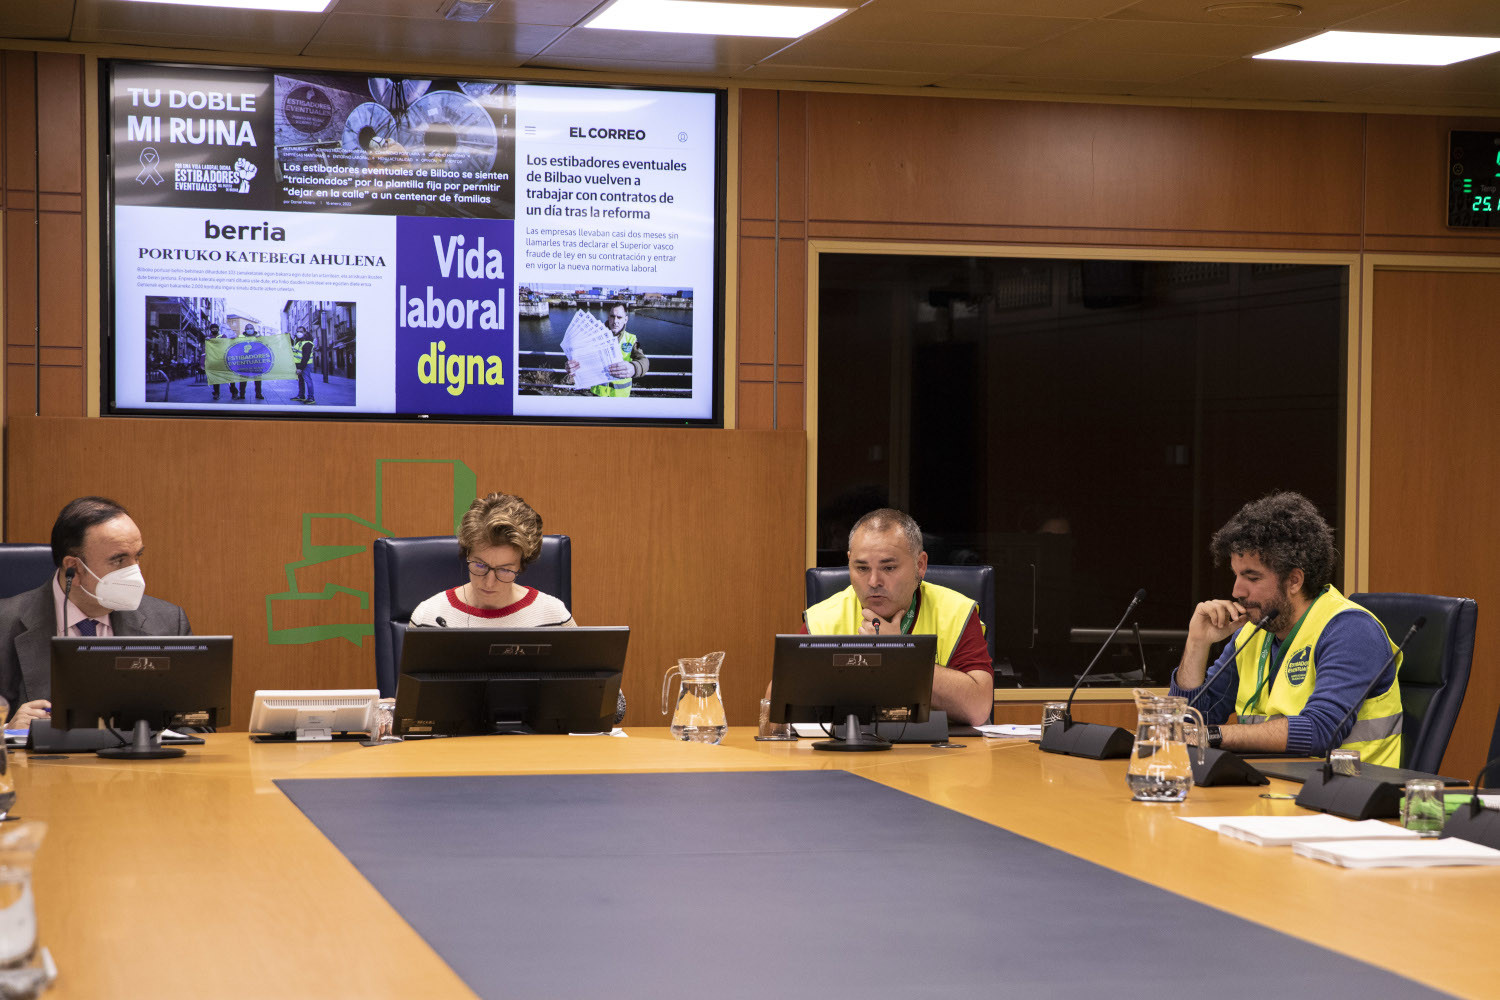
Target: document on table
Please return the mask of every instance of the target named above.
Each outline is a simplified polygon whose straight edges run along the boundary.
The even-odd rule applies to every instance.
[[[1187,821],[1227,836],[1261,846],[1284,846],[1313,841],[1350,841],[1359,839],[1418,840],[1418,833],[1377,820],[1356,821],[1319,813],[1305,815],[1269,816],[1180,817]]]
[[[1348,868],[1466,866],[1500,866],[1500,851],[1454,837],[1396,842],[1373,840],[1328,841],[1294,844],[1293,851],[1300,855]]]
[[[580,367],[573,372],[573,385],[577,388],[586,388],[612,381],[615,377],[608,372],[609,365],[623,361],[618,342],[607,326],[587,312],[579,311],[573,316],[561,341],[562,350],[570,360],[579,362]]]
[[[1039,738],[1041,734],[1041,724],[1026,725],[1014,724],[987,724],[974,727],[984,736],[994,738]]]

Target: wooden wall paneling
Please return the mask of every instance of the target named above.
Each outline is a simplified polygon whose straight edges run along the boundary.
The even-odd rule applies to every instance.
[[[625,678],[630,725],[658,725],[662,673],[679,657],[725,649],[724,696],[732,725],[751,725],[770,675],[771,635],[795,627],[801,611],[804,525],[798,498],[805,492],[805,441],[801,432],[391,424],[340,422],[18,417],[9,421],[6,539],[45,539],[62,504],[86,492],[113,496],[131,509],[146,539],[148,592],[183,605],[197,632],[236,635],[235,722],[244,727],[250,694],[258,687],[354,687],[373,682],[373,639],[357,634],[371,622],[371,539],[385,532],[423,534],[452,531],[455,498],[465,506],[475,493],[501,489],[524,495],[544,517],[546,530],[573,536],[574,615],[584,624],[630,624],[633,630]],[[305,644],[283,641],[315,625],[334,636]]]
[[[84,175],[83,99],[83,60],[82,56],[39,52],[36,57],[36,150],[42,169],[38,178],[38,211],[36,219],[39,283],[36,290],[41,370],[38,375],[39,393],[37,413],[63,416],[87,413],[84,358],[87,296],[84,222],[82,210]],[[47,350],[62,347],[68,351]]]
[[[770,375],[770,366],[745,366],[741,365],[738,386],[738,428],[752,430],[772,430],[772,421],[774,390]]]
[[[1500,548],[1500,423],[1493,387],[1500,379],[1500,340],[1487,334],[1493,327],[1493,304],[1500,296],[1500,274],[1376,270],[1374,282],[1370,502],[1370,590],[1432,593],[1475,598],[1480,606],[1473,667],[1464,705],[1443,764],[1443,773],[1472,778],[1485,759],[1500,702],[1500,567],[1493,556]]]
[[[772,364],[775,360],[773,349],[773,328],[776,321],[777,294],[776,289],[776,242],[772,239],[742,237],[739,242],[738,359],[741,364]]]
[[[13,54],[7,51],[0,51],[0,213],[6,206],[7,202],[6,198],[9,174],[8,151],[10,147],[7,122],[9,118],[10,103],[9,73],[8,64]],[[3,295],[3,283],[0,283],[0,295]],[[0,225],[1,232],[4,225]]]
[[[38,396],[38,411],[44,415],[59,416],[76,416],[86,412],[85,385],[83,374],[82,351],[73,352],[72,364],[51,364],[44,362],[32,370],[36,372]]]
[[[41,266],[37,275],[38,291],[26,290],[37,296],[40,347],[84,348],[85,275],[83,216],[80,210],[70,212],[42,212],[38,214],[36,228]],[[81,376],[82,364],[81,356],[78,362]]]
[[[801,379],[801,368],[796,370],[797,381],[791,381],[784,368],[782,377],[775,386],[777,404],[776,421],[776,429],[803,431],[806,426],[806,388]]]
[[[39,161],[44,166],[37,185],[41,191],[82,195],[84,181],[83,141],[83,57],[79,55],[39,52],[36,57],[37,77],[37,140]]]
[[[5,212],[4,233],[5,237],[3,290],[5,295],[5,338],[7,347],[36,347],[36,310],[37,254],[35,244],[37,233],[36,215],[30,207],[12,207]],[[14,206],[18,200],[11,191],[10,204]],[[16,359],[8,353],[8,360],[14,363]]]
[[[37,407],[37,392],[38,368],[32,355],[21,353],[18,348],[8,348],[5,369],[5,389],[4,393],[7,417],[35,414]],[[19,356],[22,360],[9,360]],[[10,468],[7,464],[7,481]]]
[[[5,165],[5,182],[8,190],[35,191],[37,181],[35,156],[37,120],[35,77],[36,69],[36,53],[7,51],[4,63],[4,93],[5,101],[3,118]]]
[[[750,90],[740,89],[740,113],[739,212],[742,219],[775,219],[776,190],[777,92],[773,90]]]
[[[783,91],[778,93],[778,128],[776,152],[779,199],[777,207],[777,217],[783,222],[805,222],[807,215],[807,171],[809,152],[807,114],[808,94],[796,91]]]
[[[1360,115],[998,101],[819,93],[808,95],[809,219],[822,220],[1108,228],[1354,234],[1360,230],[1359,168],[1362,149],[1362,119]]]
[[[1138,712],[1133,702],[1127,701],[1116,702],[1080,701],[1075,703],[1072,713],[1076,721],[1094,724],[1117,726],[1134,732],[1138,721]],[[1037,725],[1042,719],[1042,702],[997,702],[994,711],[994,723],[1000,724]]]
[[[36,274],[37,202],[35,53],[10,51],[3,54],[3,111],[0,115],[0,130],[3,134],[3,179],[5,200],[3,274],[0,278],[0,293],[3,297],[5,352],[5,414],[34,413],[37,405]]]
[[[849,240],[890,240],[909,242],[1044,245],[1143,247],[1189,247],[1206,249],[1277,250],[1360,252],[1362,238],[1356,233],[1347,234],[1267,233],[1219,231],[1093,229],[1045,226],[1037,227],[991,225],[973,222],[923,223],[813,220],[808,225],[809,238]]]
[[[1449,130],[1500,130],[1500,119],[1395,115],[1368,115],[1367,120],[1367,198],[1365,226],[1369,236],[1433,237],[1415,244],[1409,241],[1382,241],[1369,249],[1400,251],[1443,250],[1450,252],[1500,253],[1500,233],[1469,229],[1450,229],[1446,226]]]
[[[36,216],[30,209],[9,208],[4,213],[4,274],[0,281],[0,291],[4,294],[5,410],[6,415],[31,414],[37,412],[36,275]],[[23,200],[12,190],[8,202],[13,206]]]
[[[778,367],[787,365],[800,366],[805,363],[806,349],[807,273],[807,246],[804,240],[783,237],[778,243],[777,264],[777,318],[776,361]]]

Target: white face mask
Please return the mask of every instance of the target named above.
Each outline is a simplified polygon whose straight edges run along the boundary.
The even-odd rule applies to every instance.
[[[140,606],[145,589],[144,578],[137,564],[111,571],[101,578],[80,561],[82,568],[97,580],[96,591],[90,591],[80,582],[79,587],[102,606],[113,611],[134,611]]]

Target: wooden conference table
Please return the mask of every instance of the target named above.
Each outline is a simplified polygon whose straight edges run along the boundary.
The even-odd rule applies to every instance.
[[[1500,980],[1500,868],[1351,871],[1227,840],[1176,819],[1178,815],[1279,814],[1299,812],[1289,800],[1261,798],[1259,793],[1296,791],[1275,778],[1268,789],[1196,788],[1182,805],[1132,803],[1125,788],[1125,761],[1100,762],[1042,754],[1028,741],[967,739],[964,750],[909,746],[871,755],[814,753],[809,743],[756,743],[750,729],[733,729],[720,747],[675,742],[666,730],[641,729],[626,738],[533,736],[436,740],[368,748],[355,744],[263,745],[240,734],[217,734],[176,760],[127,763],[82,756],[38,760],[13,752],[18,815],[50,824],[33,883],[41,935],[61,970],[51,997],[99,998],[183,993],[219,997],[471,997],[459,978],[275,785],[275,779],[508,774],[738,771],[842,768],[1141,880],[1464,997],[1495,997]]]

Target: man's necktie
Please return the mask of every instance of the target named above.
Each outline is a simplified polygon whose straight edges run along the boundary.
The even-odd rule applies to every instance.
[[[95,637],[97,633],[97,627],[99,623],[94,618],[85,618],[74,624],[81,635],[88,637]]]

